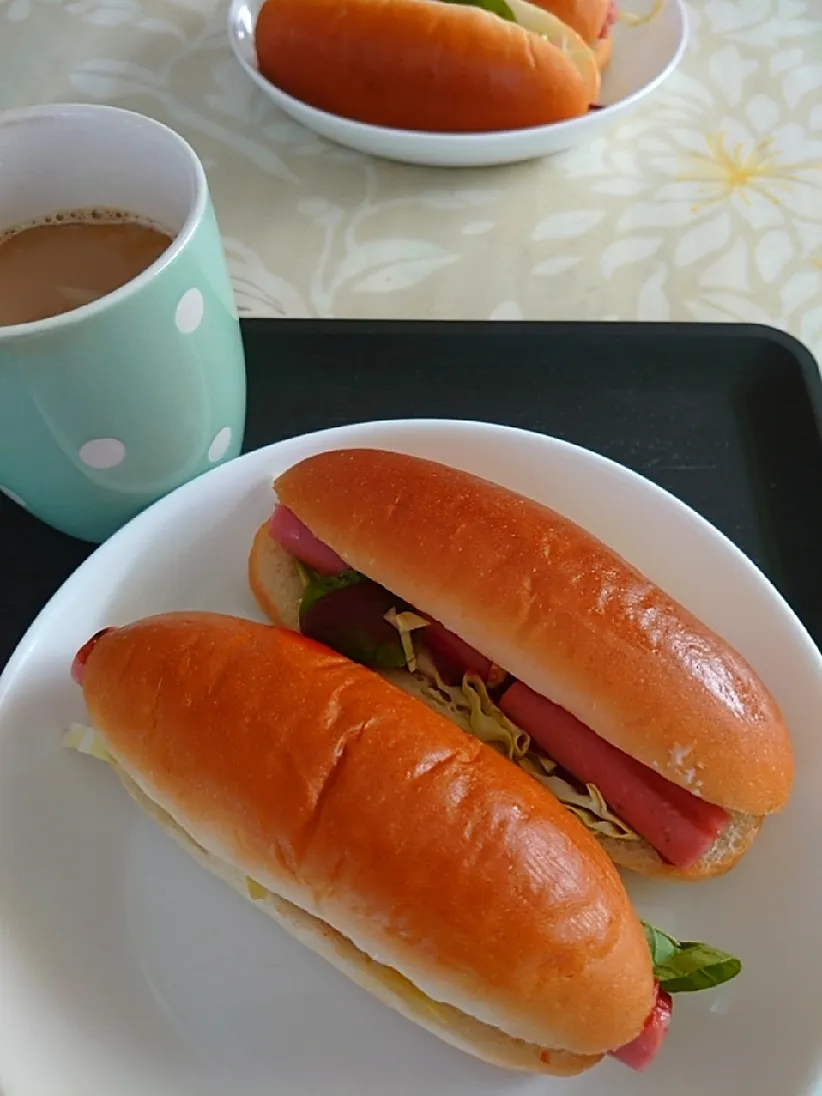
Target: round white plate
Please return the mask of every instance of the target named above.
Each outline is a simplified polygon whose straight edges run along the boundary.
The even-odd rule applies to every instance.
[[[479,134],[442,134],[392,129],[360,123],[316,109],[290,96],[264,78],[257,69],[253,33],[262,0],[231,0],[228,18],[228,37],[234,53],[249,76],[287,115],[322,136],[357,151],[392,160],[439,167],[490,166],[534,159],[559,152],[597,137],[658,86],[678,66],[687,44],[687,21],[683,0],[620,0],[622,19],[614,29],[613,59],[603,81],[600,102],[608,108],[567,122],[521,130]],[[653,16],[635,26],[629,20]]]
[[[822,733],[822,660],[799,622],[765,579],[728,541],[684,506],[640,477],[591,453],[536,435],[487,424],[410,421],[359,425],[290,440],[245,456],[197,479],[153,506],[103,546],[71,577],[35,622],[0,679],[0,1089],[7,1096],[437,1096],[651,1096],[798,1096],[820,1072],[822,973]],[[85,716],[80,694],[68,677],[73,652],[97,629],[159,611],[196,607],[256,616],[244,575],[251,535],[272,509],[271,478],[312,451],[351,445],[382,446],[424,455],[469,469],[544,500],[585,525],[646,571],[743,651],[776,695],[793,731],[798,763],[797,787],[787,811],[768,821],[753,851],[727,878],[696,886],[630,880],[631,892],[647,919],[685,939],[703,939],[736,952],[746,964],[742,977],[716,991],[678,997],[670,1036],[655,1066],[640,1076],[610,1059],[574,1082],[507,1075],[454,1051],[371,999],[190,860],[134,806],[108,768],[58,745],[63,726]]]

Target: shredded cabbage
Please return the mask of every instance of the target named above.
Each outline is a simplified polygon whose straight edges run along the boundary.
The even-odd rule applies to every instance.
[[[383,618],[397,630],[399,634],[403,652],[409,672],[415,673],[417,661],[411,633],[415,630],[428,626],[428,620],[411,611],[397,612],[396,608],[391,608]]]
[[[78,723],[72,723],[63,735],[61,743],[64,747],[74,749],[81,753],[109,763],[113,760],[101,736],[91,727]]]
[[[554,762],[543,756],[533,754],[520,761],[521,767],[547,788],[592,831],[599,835],[622,840],[639,840],[638,836],[619,818],[610,811],[599,789],[593,784],[587,784],[584,793],[555,773],[556,766]]]
[[[427,1012],[442,1025],[448,1027],[452,1025],[453,1019],[459,1017],[459,1012],[452,1006],[435,1001],[394,968],[369,960],[373,972],[382,984],[396,995],[410,1004],[416,1004]]]
[[[485,683],[476,675],[466,673],[461,686],[449,686],[444,683],[426,652],[421,652],[417,659],[417,669],[412,673],[423,696],[466,731],[506,756],[546,787],[595,834],[620,840],[639,840],[639,836],[609,809],[599,789],[594,784],[588,784],[583,791],[556,774],[556,762],[532,748],[530,737],[507,718],[490,697]]]
[[[530,747],[530,740],[527,734],[510,722],[490,698],[485,684],[479,676],[467,673],[463,679],[462,687],[450,687],[445,685],[437,673],[433,682],[427,681],[425,671],[419,670],[414,676],[419,683],[426,698],[442,709],[475,737],[496,749],[510,760],[518,761],[526,755]]]
[[[249,876],[245,876],[245,880],[248,897],[255,901],[267,898],[269,894],[268,890]]]

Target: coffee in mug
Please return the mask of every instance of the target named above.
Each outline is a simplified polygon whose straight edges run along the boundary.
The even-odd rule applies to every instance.
[[[5,511],[8,497],[60,531],[94,542],[102,541],[156,500],[240,452],[245,424],[245,372],[242,340],[220,235],[201,162],[183,138],[152,118],[106,105],[64,103],[0,112],[0,306],[6,310],[0,317],[0,510]],[[30,287],[16,296],[22,268]]]
[[[106,296],[131,281],[155,262],[172,244],[172,236],[157,225],[123,210],[101,208],[61,210],[30,222],[0,229],[0,327],[38,321],[68,312]]]

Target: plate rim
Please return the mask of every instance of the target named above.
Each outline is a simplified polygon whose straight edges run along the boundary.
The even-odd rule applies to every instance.
[[[343,448],[346,439],[364,428],[386,429],[412,433],[419,428],[446,432],[480,428],[495,433],[536,438],[550,446],[569,451],[600,464],[622,477],[637,478],[657,497],[663,497],[697,523],[705,534],[718,538],[747,572],[766,586],[770,595],[776,599],[806,651],[822,675],[822,654],[798,615],[767,575],[742,550],[734,541],[691,506],[644,475],[596,451],[570,441],[521,427],[472,419],[424,418],[379,419],[323,428],[285,438],[242,454],[197,476],[157,500],[129,521],[95,549],[57,588],[33,619],[0,672],[0,730],[3,722],[5,705],[15,679],[36,641],[36,633],[60,606],[68,588],[81,580],[77,577],[84,575],[118,553],[121,547],[142,530],[161,520],[183,502],[203,491],[203,483],[237,475],[237,467],[250,465],[272,451],[286,444],[301,442],[311,443],[326,439],[341,439]]]

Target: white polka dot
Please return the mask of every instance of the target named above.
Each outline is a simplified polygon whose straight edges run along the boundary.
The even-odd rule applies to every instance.
[[[230,427],[223,427],[217,434],[211,444],[208,451],[208,457],[211,462],[219,461],[225,454],[230,444],[232,437],[232,431]]]
[[[199,327],[203,317],[204,309],[204,302],[202,294],[199,289],[193,288],[186,291],[178,302],[175,315],[176,328],[183,334],[191,334]]]
[[[15,493],[9,489],[1,485],[0,486],[0,492],[25,510],[29,509],[25,502]]]
[[[82,462],[92,468],[99,470],[111,469],[122,463],[126,455],[126,448],[123,442],[115,438],[97,438],[86,442],[79,451],[79,456]]]

